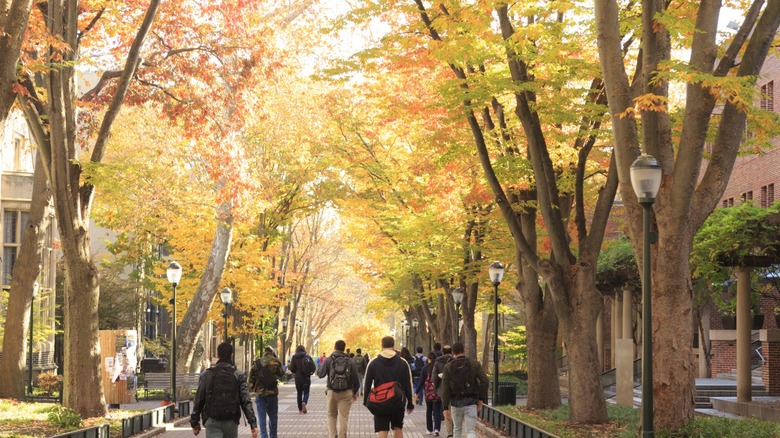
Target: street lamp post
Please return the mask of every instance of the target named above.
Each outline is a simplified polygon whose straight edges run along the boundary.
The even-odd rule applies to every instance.
[[[294,339],[297,341],[294,346],[296,346],[302,343],[301,340],[302,334],[301,336],[302,325],[303,325],[302,321],[298,318],[295,319],[296,333]]]
[[[283,361],[285,357],[286,341],[287,333],[286,329],[288,324],[288,319],[284,316],[281,320],[283,329],[282,338],[281,357]]]
[[[460,322],[460,307],[464,296],[464,292],[462,288],[459,287],[452,290],[452,295],[456,308],[456,324],[455,328],[456,342],[459,342]]]
[[[411,341],[410,346],[411,348],[415,347],[415,345],[417,338],[417,330],[419,323],[419,322],[418,318],[413,318],[412,322],[413,332],[412,343]]]
[[[171,302],[172,306],[171,343],[171,357],[170,363],[172,400],[176,405],[176,321],[176,289],[180,281],[182,273],[182,267],[175,261],[170,262],[166,271],[166,275],[169,282],[172,286],[173,292]]]
[[[33,285],[31,304],[30,308],[29,329],[29,354],[28,377],[28,394],[31,395],[33,394],[33,362],[34,358],[33,353],[33,338],[34,330],[33,332],[34,316],[34,303],[39,291],[40,285],[36,280]]]
[[[631,164],[630,175],[632,185],[639,202],[643,208],[643,259],[642,290],[643,302],[642,306],[643,334],[642,385],[642,437],[654,437],[653,412],[654,408],[653,403],[652,346],[651,267],[650,254],[650,246],[652,242],[650,229],[651,223],[652,206],[661,184],[662,169],[654,157],[643,153]]]
[[[493,406],[496,406],[496,398],[498,393],[499,375],[499,359],[498,336],[499,324],[498,319],[498,289],[504,273],[504,265],[498,261],[494,261],[489,267],[489,273],[490,279],[494,287],[494,350],[493,354],[494,370],[494,381],[492,399]]]
[[[315,339],[316,331],[315,329],[311,329],[310,333],[311,337],[311,345],[313,351],[314,349],[314,343]]]
[[[220,298],[225,307],[223,315],[224,319],[224,342],[229,342],[228,327],[228,313],[229,307],[232,302],[232,290],[226,287],[221,290],[220,294]]]

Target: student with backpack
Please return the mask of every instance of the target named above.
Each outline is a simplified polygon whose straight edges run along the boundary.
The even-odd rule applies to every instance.
[[[452,351],[454,359],[445,365],[442,380],[441,389],[445,418],[451,419],[453,423],[453,438],[459,438],[463,437],[472,438],[476,437],[477,416],[487,398],[488,386],[488,379],[485,371],[480,362],[475,359],[465,357],[464,345],[458,342],[452,345]]]
[[[415,387],[415,392],[422,395],[426,403],[426,429],[428,435],[440,436],[440,432],[443,413],[441,400],[433,383],[433,369],[436,358],[436,354],[430,352],[427,359],[428,363],[423,367],[417,384]]]
[[[411,414],[414,408],[412,386],[411,370],[408,362],[396,353],[394,349],[394,338],[386,335],[381,342],[382,351],[376,358],[369,363],[366,371],[364,389],[364,403],[374,415],[374,431],[377,432],[379,438],[387,438],[391,429],[395,438],[399,438],[403,436],[404,407],[407,413]]]
[[[359,347],[356,351],[356,355],[353,359],[358,374],[360,387],[359,394],[361,396],[363,396],[363,385],[364,377],[368,361],[362,353],[361,349]]]
[[[452,349],[451,345],[444,345],[441,349],[442,354],[438,355],[436,360],[434,363],[432,380],[439,398],[442,396],[442,378],[444,369],[447,363],[453,360]],[[451,419],[445,417],[445,426],[447,430],[447,438],[451,438],[453,435],[453,424]]]
[[[423,349],[420,345],[416,349],[416,353],[413,357],[414,361],[413,362],[412,371],[413,381],[413,385],[415,389],[415,393],[417,400],[417,405],[422,405],[424,397],[422,390],[418,391],[417,388],[420,387],[419,382],[421,374],[423,370],[426,366],[426,358],[423,353]]]
[[[342,339],[335,342],[334,351],[325,359],[317,372],[319,379],[327,376],[326,385],[326,399],[328,423],[328,438],[346,438],[349,414],[352,404],[356,400],[359,388],[358,373],[352,360],[345,352],[346,344]]]
[[[256,401],[261,438],[273,438],[277,438],[278,410],[278,378],[284,375],[284,370],[281,361],[277,358],[273,347],[267,346],[262,357],[255,361],[250,371],[249,380],[249,385],[257,396]],[[266,415],[268,418],[268,430],[266,430]]]
[[[307,405],[309,397],[311,382],[311,376],[317,369],[313,359],[306,352],[304,346],[300,345],[296,347],[296,352],[292,358],[288,370],[294,374],[295,383],[297,395],[297,404],[299,409],[299,413],[307,414]]]
[[[257,419],[252,408],[245,375],[237,370],[231,360],[233,349],[230,343],[225,342],[220,344],[217,349],[218,361],[215,365],[204,372],[201,379],[196,393],[190,420],[191,427],[194,435],[198,435],[201,429],[200,425],[201,419],[206,430],[205,434],[207,438],[215,437],[236,438],[238,433],[238,426],[242,410],[251,428],[252,438],[258,438]]]

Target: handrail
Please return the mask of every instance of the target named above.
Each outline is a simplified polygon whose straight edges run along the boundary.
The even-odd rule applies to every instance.
[[[616,386],[617,382],[616,375],[616,368],[612,368],[612,369],[602,372],[602,387],[605,397],[608,398],[614,397],[613,392],[607,390]],[[635,388],[641,385],[641,379],[642,375],[641,371],[641,357],[633,360],[633,376],[634,388]]]

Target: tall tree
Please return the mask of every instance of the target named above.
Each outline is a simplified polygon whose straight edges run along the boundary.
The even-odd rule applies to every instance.
[[[595,9],[599,54],[613,125],[615,153],[622,197],[629,217],[628,231],[637,254],[641,254],[643,245],[642,210],[631,187],[629,168],[642,149],[657,159],[663,170],[662,184],[654,206],[653,228],[658,232],[659,243],[652,248],[652,280],[654,421],[656,429],[677,429],[692,421],[694,413],[694,366],[692,348],[692,292],[689,261],[693,238],[723,194],[739,150],[747,116],[752,112],[754,85],[780,24],[780,1],[751,1],[739,30],[731,38],[721,39],[717,28],[719,17],[724,13],[721,0],[704,0],[700,2],[671,2],[660,0],[642,0],[641,11],[631,2],[597,0]],[[674,79],[685,82],[684,113],[679,121],[669,116],[669,81]],[[672,46],[684,48],[691,54],[687,61],[673,60]],[[637,43],[641,49],[624,51],[630,43]],[[714,111],[719,104],[723,111]]]
[[[51,37],[52,44],[44,55],[52,67],[45,75],[47,100],[42,100],[29,81],[24,106],[25,114],[34,132],[47,134],[36,136],[41,156],[45,164],[52,190],[56,215],[65,263],[65,307],[64,311],[65,349],[64,405],[87,417],[106,415],[106,407],[102,387],[97,313],[99,296],[99,284],[96,267],[91,253],[89,227],[90,212],[94,195],[94,186],[81,177],[84,164],[79,158],[82,146],[79,142],[76,110],[75,65],[79,57],[79,44],[82,30],[79,21],[79,6],[77,1],[54,0],[48,2],[46,12],[46,28]],[[141,48],[150,30],[160,2],[152,0],[145,13],[127,57],[117,88],[105,114],[91,149],[90,162],[100,162],[103,158],[113,122],[120,108],[139,61]]]

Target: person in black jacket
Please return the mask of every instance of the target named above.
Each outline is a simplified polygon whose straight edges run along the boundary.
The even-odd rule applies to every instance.
[[[217,347],[218,362],[214,367],[205,371],[197,389],[190,420],[191,427],[194,435],[198,435],[201,429],[200,424],[202,416],[207,438],[212,436],[237,437],[238,427],[242,410],[251,428],[252,438],[258,438],[257,418],[255,416],[244,373],[238,372],[231,360],[233,349],[230,343],[224,342]],[[208,417],[208,411],[206,407],[206,400],[215,371],[214,369],[226,367],[233,372],[238,382],[239,402],[235,409],[235,413],[232,419],[224,420],[217,420]]]
[[[414,408],[411,370],[408,362],[396,354],[394,347],[394,338],[386,335],[381,342],[382,352],[373,360],[368,365],[365,376],[364,391],[364,405],[368,404],[371,389],[388,382],[398,382],[403,389],[406,399],[406,413],[411,414]],[[394,438],[399,438],[403,436],[403,430],[404,410],[403,409],[390,416],[374,416],[374,429],[379,438],[387,438],[388,434],[392,428]]]
[[[299,413],[306,414],[307,412],[307,405],[309,397],[311,382],[311,375],[304,370],[304,358],[309,357],[309,360],[313,360],[308,356],[303,345],[297,345],[296,352],[292,357],[288,370],[294,374],[295,384],[297,395],[297,402],[299,410]]]

